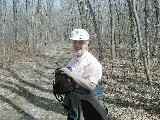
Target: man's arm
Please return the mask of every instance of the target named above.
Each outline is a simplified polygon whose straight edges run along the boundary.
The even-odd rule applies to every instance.
[[[88,80],[90,79],[86,79],[82,77],[80,77],[71,72],[68,68],[61,68],[61,69],[64,73],[70,77],[78,84],[82,87],[90,91],[92,91],[96,88],[96,84],[93,83]]]

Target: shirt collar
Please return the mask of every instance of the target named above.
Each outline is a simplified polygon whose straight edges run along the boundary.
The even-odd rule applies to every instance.
[[[85,58],[88,53],[88,51],[85,51],[82,55],[81,57],[77,57],[76,55],[75,59],[76,61],[80,62]]]

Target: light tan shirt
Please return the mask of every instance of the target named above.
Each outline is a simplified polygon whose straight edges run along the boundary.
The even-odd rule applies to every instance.
[[[85,79],[90,80],[88,81],[92,82],[97,85],[102,76],[102,66],[98,61],[90,52],[86,51],[80,58],[75,57],[71,59],[72,60],[68,63],[67,67],[70,67],[72,72],[77,75],[84,78]]]

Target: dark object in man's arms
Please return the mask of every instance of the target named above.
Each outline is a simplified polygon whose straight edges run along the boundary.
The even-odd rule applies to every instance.
[[[60,95],[67,94],[73,90],[74,86],[72,81],[70,77],[69,77],[60,70],[60,68],[57,68],[55,71],[55,80],[53,82],[53,94],[56,95],[56,94]]]

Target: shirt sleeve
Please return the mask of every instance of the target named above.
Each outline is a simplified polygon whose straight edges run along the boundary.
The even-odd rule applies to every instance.
[[[91,64],[90,69],[90,74],[89,78],[88,78],[90,82],[92,82],[97,85],[102,76],[102,65],[98,62],[99,63]]]

